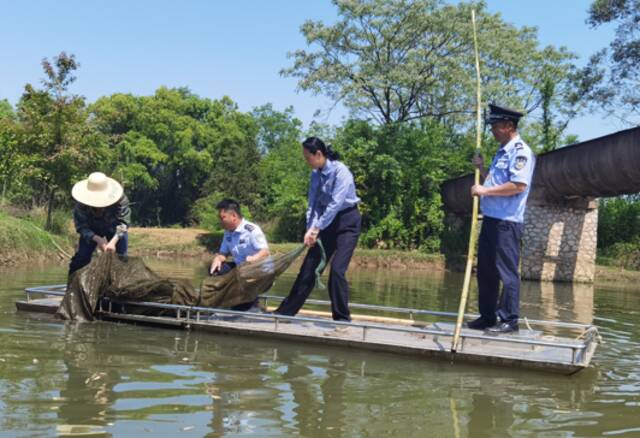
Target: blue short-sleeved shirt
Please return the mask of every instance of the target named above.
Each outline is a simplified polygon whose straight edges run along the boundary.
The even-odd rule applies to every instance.
[[[327,160],[322,169],[316,169],[312,171],[308,197],[307,222],[307,229],[317,227],[322,230],[329,226],[337,214],[341,211],[354,206],[360,202],[360,198],[356,194],[354,179],[350,170],[341,161]]]
[[[225,231],[219,253],[225,255],[232,255],[235,263],[239,266],[245,262],[247,257],[255,254],[261,250],[268,248],[266,237],[259,226],[243,219],[234,231]]]
[[[520,223],[524,222],[524,214],[529,193],[535,164],[535,156],[529,147],[520,137],[517,136],[500,148],[494,157],[487,176],[483,184],[486,188],[496,186],[510,182],[526,184],[526,190],[521,193],[510,196],[482,196],[480,203],[481,210],[484,216]]]

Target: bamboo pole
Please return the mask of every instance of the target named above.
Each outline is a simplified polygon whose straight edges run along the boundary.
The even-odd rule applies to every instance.
[[[421,321],[417,321],[409,319],[379,316],[358,314],[351,314],[351,319],[355,321],[371,322],[385,324],[396,324],[415,327],[426,327],[429,323]],[[309,310],[303,310],[305,309],[299,311],[299,315],[311,317],[330,318],[332,317],[332,313],[327,311]],[[269,306],[266,311],[274,312],[277,308],[277,306]]]
[[[459,339],[465,310],[467,302],[474,256],[477,233],[479,202],[479,198],[475,195],[473,198],[472,219],[469,239],[467,259],[465,274],[458,312],[457,320],[451,346],[451,352],[455,353],[457,349]],[[476,29],[475,10],[472,10],[472,22],[475,57],[476,81],[477,86],[476,95],[476,154],[480,154],[481,146],[481,82],[479,56]],[[474,174],[474,184],[480,184],[480,173],[477,167]]]

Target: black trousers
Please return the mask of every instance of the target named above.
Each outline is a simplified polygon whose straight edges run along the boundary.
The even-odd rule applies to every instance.
[[[477,277],[479,292],[479,310],[482,317],[488,321],[495,321],[497,316],[504,322],[517,323],[519,316],[520,284],[519,267],[520,247],[523,224],[488,217],[484,217],[479,242]],[[502,280],[502,293],[498,301],[499,285]]]
[[[350,321],[350,313],[348,305],[349,292],[346,277],[347,270],[361,231],[361,215],[356,207],[351,207],[338,213],[331,224],[320,232],[319,236],[325,249],[327,260],[333,258],[330,263],[331,264],[328,289],[331,302],[333,320]],[[321,260],[321,252],[319,245],[315,245],[308,251],[298,275],[289,294],[277,309],[276,313],[292,316],[296,315],[310,294],[315,284],[315,271]]]

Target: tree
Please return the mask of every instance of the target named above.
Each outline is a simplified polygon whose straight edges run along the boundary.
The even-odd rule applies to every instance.
[[[0,179],[2,180],[0,198],[0,205],[4,205],[6,201],[6,196],[22,166],[22,161],[20,158],[18,147],[18,126],[15,122],[15,114],[12,107],[6,99],[0,101]]]
[[[18,119],[22,126],[21,149],[27,157],[26,173],[34,192],[34,198],[37,203],[44,202],[47,213],[46,228],[51,229],[51,215],[57,193],[70,191],[73,182],[86,173],[92,163],[97,161],[97,153],[102,145],[101,138],[88,121],[83,97],[69,93],[69,87],[75,80],[74,72],[79,66],[74,56],[61,52],[52,62],[45,58],[41,63],[46,76],[42,81],[43,89],[36,89],[28,83],[18,105]]]
[[[275,148],[285,143],[296,143],[302,140],[301,135],[302,122],[298,119],[294,117],[294,111],[292,106],[287,107],[282,113],[274,109],[272,103],[268,103],[256,108],[252,112],[252,116],[258,128],[257,138],[257,142],[260,152],[264,155]]]
[[[99,99],[90,109],[97,128],[108,138],[110,149],[109,171],[122,181],[136,209],[135,222],[145,225],[187,224],[193,219],[200,220],[201,212],[209,212],[202,204],[214,204],[223,196],[233,197],[252,208],[260,203],[260,187],[256,167],[261,157],[256,144],[257,127],[252,115],[239,112],[237,106],[228,96],[218,100],[202,99],[186,88],[169,89],[161,86],[152,97],[117,94]]]
[[[305,230],[305,213],[307,205],[306,198],[310,169],[303,160],[301,142],[303,138],[302,122],[294,116],[292,106],[282,111],[274,110],[270,103],[255,109],[252,114],[257,125],[257,143],[264,154],[258,166],[258,172],[263,200],[262,207],[257,212],[266,220],[271,223],[271,239],[278,241],[298,241]]]
[[[444,121],[453,126],[469,124],[475,103],[474,62],[470,17],[472,7],[477,11],[483,74],[483,91],[487,101],[495,100],[530,112],[538,108],[542,102],[543,70],[551,71],[550,66],[557,68],[550,77],[555,81],[563,80],[573,55],[566,51],[550,47],[540,52],[534,28],[518,29],[504,22],[498,14],[488,14],[484,2],[451,4],[435,0],[334,0],[340,19],[333,26],[317,21],[306,21],[301,29],[311,49],[292,52],[293,66],[282,70],[281,74],[298,78],[298,86],[301,90],[326,94],[336,102],[342,102],[357,116],[365,116],[383,124],[409,121],[428,117]]]
[[[217,193],[236,199],[250,209],[259,208],[261,191],[258,168],[261,157],[257,142],[258,128],[251,114],[242,113],[238,111],[237,104],[227,96],[212,105],[212,111],[207,118],[207,122],[214,130],[215,134],[207,146],[209,152],[213,160],[208,172],[208,177],[202,187],[202,195]]]
[[[426,252],[438,251],[443,228],[443,214],[439,187],[442,181],[449,177],[458,175],[468,166],[471,140],[449,133],[444,126],[432,120],[421,125],[413,124],[375,126],[364,121],[350,120],[339,130],[335,141],[336,147],[353,173],[358,194],[362,198],[363,232],[360,242],[365,245],[387,248],[419,249]]]
[[[640,20],[640,0],[594,0],[590,7],[588,23],[594,27],[609,23],[615,23],[617,27],[615,37],[608,47],[596,53],[585,70],[585,77],[590,78],[596,85],[592,86],[591,97],[595,103],[609,113],[618,116],[625,122],[636,124],[640,115],[640,34],[638,24]]]
[[[3,99],[1,100],[0,101],[0,120],[5,119],[15,119],[15,114],[12,105],[9,103],[7,99]]]
[[[588,105],[588,97],[593,84],[593,79],[585,75],[585,71],[566,61],[577,58],[563,48],[546,47],[539,52],[533,55],[535,60],[541,67],[536,85],[540,108],[527,116],[523,131],[526,131],[526,138],[537,153],[547,152],[557,148],[577,141],[577,137],[573,135],[567,135],[566,130],[570,121],[583,112]]]

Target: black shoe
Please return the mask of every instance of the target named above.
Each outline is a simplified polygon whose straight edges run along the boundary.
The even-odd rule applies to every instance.
[[[496,324],[496,321],[488,321],[482,317],[480,317],[476,319],[467,323],[466,327],[472,329],[477,330],[483,330],[492,327]]]
[[[517,332],[519,329],[517,322],[503,322],[498,325],[487,329],[488,332],[494,334],[503,334]]]

